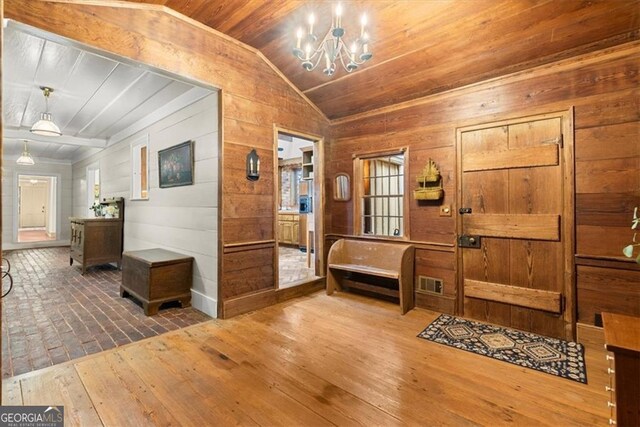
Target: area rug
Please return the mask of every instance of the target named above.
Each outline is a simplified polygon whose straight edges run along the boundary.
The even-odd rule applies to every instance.
[[[543,372],[587,384],[584,350],[581,344],[482,323],[442,314],[417,336],[431,341]]]

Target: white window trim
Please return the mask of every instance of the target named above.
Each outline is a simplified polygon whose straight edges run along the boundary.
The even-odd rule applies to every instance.
[[[129,200],[135,201],[136,200],[149,200],[150,188],[149,176],[150,174],[150,165],[149,158],[150,160],[149,138],[147,133],[131,141],[130,156],[131,167],[130,194]],[[142,147],[146,147],[147,167],[147,197],[142,197],[140,191],[141,176],[140,171],[140,162],[138,161],[140,157],[138,154]]]

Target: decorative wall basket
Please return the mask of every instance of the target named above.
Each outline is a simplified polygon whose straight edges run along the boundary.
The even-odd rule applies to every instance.
[[[417,176],[416,180],[418,184],[418,188],[413,192],[415,200],[439,200],[443,198],[444,194],[440,172],[435,162],[430,157],[429,161],[423,170],[421,175]]]

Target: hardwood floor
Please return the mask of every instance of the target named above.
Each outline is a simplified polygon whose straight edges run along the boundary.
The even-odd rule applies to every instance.
[[[608,417],[604,387],[606,366],[602,346],[588,347],[586,354],[589,384],[585,385],[426,341],[416,337],[438,313],[416,309],[401,317],[395,304],[345,293],[328,296],[320,292],[228,320],[215,320],[3,381],[3,404],[65,405],[65,425],[200,425],[504,425],[606,425]]]

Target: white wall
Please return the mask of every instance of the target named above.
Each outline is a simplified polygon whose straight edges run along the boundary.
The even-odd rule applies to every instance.
[[[73,164],[73,215],[85,216],[87,199],[86,188],[86,166],[99,161],[100,172],[101,198],[125,197],[124,250],[128,251],[155,248],[162,248],[193,256],[195,260],[192,293],[192,306],[212,316],[217,317],[217,304],[218,178],[218,95],[214,93],[179,111],[97,154]],[[158,151],[188,140],[194,140],[195,165],[194,170],[194,185],[160,189],[158,183]],[[129,200],[131,181],[131,142],[148,133],[149,141],[149,200]]]
[[[38,247],[70,245],[70,229],[66,226],[68,219],[72,214],[72,168],[71,164],[47,163],[36,158],[36,164],[32,166],[21,166],[16,164],[14,160],[3,160],[2,175],[2,246],[3,250]],[[29,175],[49,175],[58,176],[58,190],[57,195],[58,205],[57,210],[59,227],[55,241],[18,243],[14,241],[14,228],[19,221],[16,205],[17,201],[18,183],[17,178],[18,174]]]

